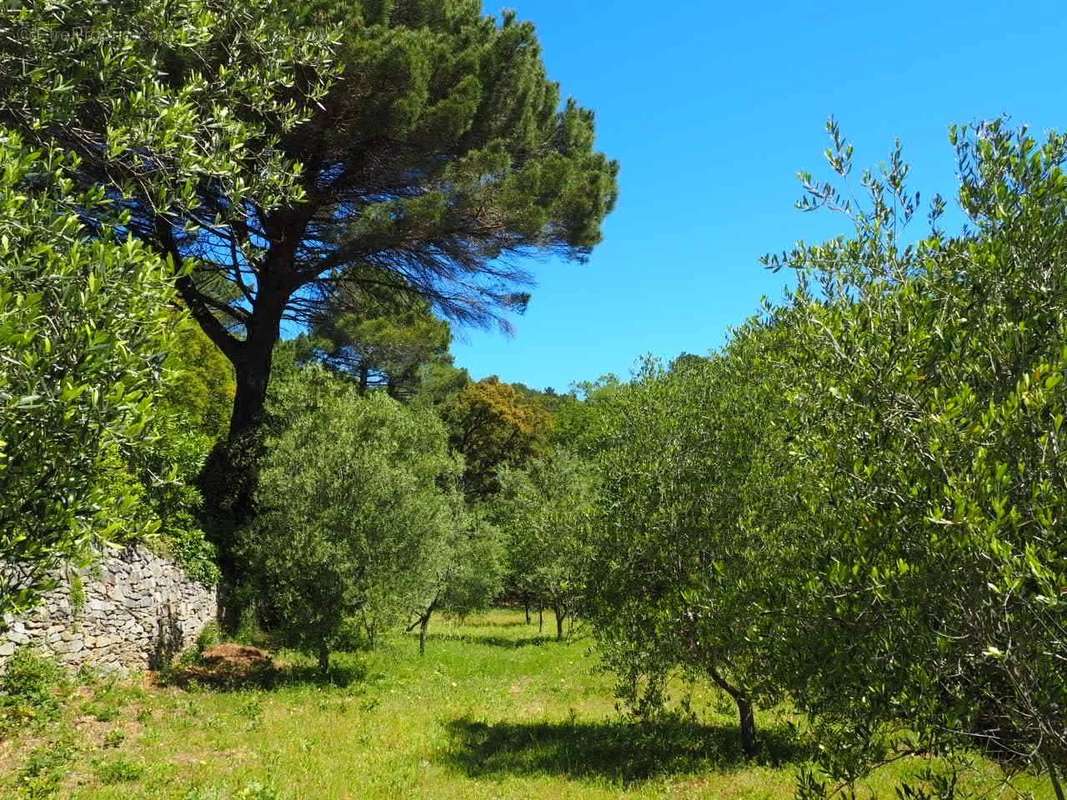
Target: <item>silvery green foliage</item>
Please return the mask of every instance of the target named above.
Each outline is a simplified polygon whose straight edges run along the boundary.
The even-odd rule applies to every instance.
[[[460,524],[456,526],[447,561],[441,575],[438,605],[442,610],[463,617],[486,608],[501,594],[507,557],[507,544],[501,530],[486,520],[482,512],[468,511],[458,515]]]
[[[664,705],[668,680],[678,673],[717,684],[737,702],[743,730],[741,746],[753,753],[757,745],[752,709],[760,699],[771,703],[779,696],[765,668],[761,643],[751,637],[760,620],[752,605],[774,579],[760,539],[749,536],[742,528],[744,486],[752,457],[778,401],[772,385],[775,377],[759,371],[769,343],[766,329],[754,321],[737,333],[727,350],[709,359],[693,358],[678,362],[669,369],[648,361],[631,385],[609,384],[593,391],[587,402],[589,423],[598,435],[585,443],[599,476],[599,499],[587,571],[585,604],[606,661],[620,677],[619,692],[639,713],[653,713]]]
[[[447,488],[456,480],[458,465],[448,451],[445,429],[431,412],[405,407],[380,392],[360,397],[355,387],[329,376],[319,367],[299,369],[276,391],[275,410],[281,415],[280,432],[270,438],[258,499],[260,513],[242,540],[242,551],[249,563],[262,608],[273,628],[291,645],[317,653],[324,660],[344,621],[362,612],[373,613],[386,624],[403,618],[426,594],[436,578],[439,561],[446,556],[455,524],[454,498]],[[287,409],[297,410],[292,418],[284,416]]]
[[[494,503],[494,515],[508,536],[512,573],[518,576],[519,590],[533,596],[555,611],[557,623],[557,638],[563,638],[565,621],[576,613],[583,588],[583,580],[596,499],[595,486],[586,463],[573,454],[561,449],[533,460],[524,468],[503,468],[500,472],[501,489]]]
[[[827,207],[848,215],[855,233],[768,259],[769,266],[796,270],[797,290],[734,333],[729,344],[702,364],[689,358],[667,371],[651,366],[629,386],[609,386],[590,397],[583,447],[598,465],[602,494],[590,568],[588,608],[602,646],[633,697],[658,701],[666,676],[677,669],[716,680],[713,670],[754,699],[786,696],[807,715],[819,758],[798,787],[805,798],[855,790],[857,782],[878,765],[910,753],[946,756],[949,774],[930,772],[900,789],[904,797],[954,797],[968,784],[953,775],[978,748],[1011,765],[1038,764],[1055,783],[1067,763],[1067,547],[1062,530],[1067,507],[1064,419],[1067,413],[1067,140],[1054,133],[1045,142],[998,122],[952,131],[962,179],[958,198],[968,225],[953,236],[941,229],[945,201],[934,198],[927,233],[908,232],[921,207],[898,148],[881,172],[862,175],[866,199],[805,174],[806,209]],[[852,149],[831,123],[830,166],[842,180],[851,174]]]
[[[81,174],[163,213],[198,208],[202,180],[208,180],[239,209],[243,199],[251,196],[265,205],[298,197],[299,166],[281,158],[277,137],[304,122],[336,73],[330,57],[337,42],[330,31],[311,26],[298,30],[279,23],[289,5],[275,0],[254,0],[238,3],[225,0],[110,0],[27,0],[0,18],[0,120],[43,143],[57,144],[82,156]]]
[[[849,780],[899,747],[936,752],[974,746],[1051,769],[1067,766],[1067,551],[1062,522],[1067,506],[1064,418],[1067,357],[1067,142],[1055,133],[1042,142],[998,122],[952,131],[961,179],[959,199],[968,227],[954,236],[938,229],[944,201],[934,198],[929,232],[916,238],[906,227],[920,207],[906,187],[907,169],[897,149],[880,174],[865,174],[866,206],[843,200],[844,191],[807,180],[809,206],[837,208],[855,222],[855,235],[816,246],[801,246],[770,263],[797,269],[802,280],[786,325],[791,343],[774,367],[790,375],[787,410],[750,481],[748,531],[795,548],[789,590],[779,599],[781,624],[766,631],[785,640],[780,669],[798,703],[814,715],[833,759],[825,765],[833,778]],[[851,149],[831,124],[830,164],[841,179],[851,172]]]

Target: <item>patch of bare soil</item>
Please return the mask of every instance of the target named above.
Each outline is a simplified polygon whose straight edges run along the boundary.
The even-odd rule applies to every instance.
[[[176,671],[175,678],[179,683],[198,682],[203,684],[224,686],[268,682],[273,678],[276,669],[271,655],[265,651],[255,647],[230,643],[226,643],[213,646],[202,653],[196,663],[182,666]]]

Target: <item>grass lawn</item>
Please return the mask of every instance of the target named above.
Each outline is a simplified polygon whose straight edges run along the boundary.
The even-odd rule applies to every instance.
[[[635,725],[625,722],[615,707],[610,676],[598,671],[590,640],[579,637],[559,645],[548,635],[555,623],[547,617],[543,637],[516,612],[496,611],[461,623],[435,619],[425,657],[419,658],[415,636],[399,637],[372,654],[335,654],[333,684],[318,680],[308,661],[287,655],[291,667],[270,690],[228,691],[153,687],[142,681],[94,681],[70,691],[61,720],[35,725],[0,746],[0,797],[67,797],[95,799],[254,800],[456,798],[780,798],[791,796],[796,765],[805,758],[790,736],[787,721],[769,713],[762,716],[765,755],[755,764],[740,759],[732,706],[710,693],[693,699],[699,721]],[[917,765],[899,764],[876,777],[867,788],[877,797],[893,797],[892,778]],[[1049,798],[1043,782],[1023,775],[1015,786]],[[980,772],[994,780],[998,770],[986,764]],[[1006,787],[990,797],[1019,797]]]

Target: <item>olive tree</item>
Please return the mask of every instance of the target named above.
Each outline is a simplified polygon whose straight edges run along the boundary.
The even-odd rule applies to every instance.
[[[104,478],[111,463],[130,464],[152,447],[157,433],[152,424],[166,384],[162,362],[176,321],[171,308],[170,266],[138,242],[113,238],[89,238],[78,213],[83,209],[108,205],[102,191],[81,192],[63,177],[71,163],[54,151],[30,151],[16,134],[0,129],[0,308],[0,614],[26,609],[65,560],[84,557],[91,542],[123,530],[133,498]],[[104,506],[110,519],[97,512]]]
[[[586,607],[606,662],[621,675],[620,691],[638,710],[653,711],[664,702],[667,679],[678,671],[692,679],[710,681],[728,694],[738,708],[741,748],[750,757],[758,750],[755,707],[758,698],[776,699],[761,647],[752,637],[761,620],[757,608],[773,577],[773,560],[766,555],[767,542],[752,537],[742,528],[744,488],[754,450],[758,449],[768,420],[778,403],[777,379],[770,367],[777,329],[767,321],[754,320],[736,334],[725,351],[708,358],[687,358],[666,369],[650,361],[628,386],[609,385],[586,399],[585,423],[597,436],[586,440],[598,471],[600,486],[597,522],[587,565]]]
[[[263,511],[242,535],[242,554],[247,557],[263,618],[286,643],[315,653],[324,672],[328,668],[330,651],[345,620],[368,610],[389,616],[408,612],[433,584],[437,554],[446,547],[454,526],[454,499],[441,488],[456,480],[458,465],[448,451],[445,431],[433,414],[402,406],[384,394],[360,395],[357,388],[330,377],[319,367],[306,367],[279,393],[278,408],[300,409],[270,440],[270,456],[263,470],[259,501]]]
[[[953,236],[938,228],[943,201],[934,198],[931,230],[921,236],[904,233],[920,205],[906,189],[907,167],[896,150],[881,174],[866,174],[867,205],[844,199],[844,190],[806,178],[808,207],[834,207],[855,221],[855,235],[793,250],[769,263],[797,270],[801,281],[788,322],[790,345],[781,362],[790,379],[786,406],[748,482],[746,531],[771,541],[795,543],[768,635],[782,642],[772,667],[799,706],[813,717],[828,778],[850,785],[871,766],[908,752],[949,754],[976,746],[1005,758],[1042,764],[1061,798],[1060,774],[1067,763],[1067,671],[1067,554],[1062,530],[1067,490],[1064,449],[1067,288],[1067,139],[1055,133],[1042,143],[999,122],[952,131],[960,166],[959,202],[969,226]],[[830,164],[840,179],[849,176],[853,151],[831,124]],[[827,782],[812,775],[802,787],[811,796],[827,791]]]
[[[595,487],[586,464],[579,458],[565,451],[558,450],[519,469],[504,467],[500,473],[500,494],[494,501],[496,518],[508,535],[510,553],[522,572],[522,586],[552,608],[555,614],[558,640],[565,638],[565,621],[576,613],[582,593],[582,571],[590,538],[595,498]]]
[[[501,593],[506,565],[506,543],[499,528],[489,523],[480,512],[467,510],[462,504],[462,497],[457,494],[454,499],[455,508],[453,532],[439,552],[433,577],[421,602],[415,609],[415,618],[408,631],[419,628],[419,654],[425,653],[427,632],[433,613],[440,611],[462,617],[486,608]]]

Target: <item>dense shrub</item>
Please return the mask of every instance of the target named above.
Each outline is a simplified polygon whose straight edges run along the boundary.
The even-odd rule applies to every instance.
[[[880,178],[868,177],[869,207],[849,209],[857,225],[854,237],[792,251],[776,263],[798,269],[804,281],[787,328],[791,345],[778,364],[791,378],[787,409],[750,479],[748,530],[781,546],[795,542],[785,596],[767,636],[781,637],[778,671],[796,699],[824,726],[831,777],[850,778],[894,748],[941,752],[974,745],[1052,769],[1067,766],[1067,594],[1067,548],[1061,527],[1067,504],[1064,417],[1067,356],[1067,140],[1054,134],[1044,143],[995,123],[953,133],[961,168],[960,202],[970,227],[952,238],[936,230],[913,246],[899,239],[918,202],[903,189],[907,170],[896,153]],[[843,205],[836,189],[808,184],[813,204]],[[830,160],[842,177],[849,171],[851,150],[839,142]]]
[[[602,501],[590,569],[588,606],[611,664],[653,698],[672,669],[709,677],[740,701],[786,694],[808,715],[819,746],[819,768],[801,781],[805,797],[849,788],[873,766],[906,753],[954,754],[977,746],[1023,763],[1041,763],[1054,782],[1067,761],[1067,548],[1062,532],[1067,496],[1064,419],[1067,406],[1067,139],[1054,134],[1043,144],[998,123],[952,133],[961,165],[960,202],[970,226],[954,237],[936,227],[944,202],[934,200],[931,233],[909,245],[903,234],[919,206],[905,188],[907,169],[897,151],[880,176],[864,175],[869,204],[862,208],[832,185],[807,181],[809,207],[830,206],[850,215],[856,234],[815,246],[802,245],[768,263],[797,270],[800,284],[790,299],[737,331],[728,347],[705,361],[686,359],[669,372],[650,370],[629,387],[607,387],[586,412],[597,435],[580,440],[600,467]],[[851,170],[851,149],[833,126],[830,163],[842,178]]]
[[[742,529],[744,487],[752,458],[778,400],[765,369],[768,347],[774,343],[770,330],[753,322],[718,356],[681,363],[668,370],[654,363],[646,364],[638,380],[625,387],[610,385],[590,395],[587,416],[595,416],[597,437],[584,443],[600,474],[596,522],[589,543],[585,605],[606,660],[620,676],[619,693],[640,713],[660,710],[668,680],[677,671],[718,684],[737,703],[744,751],[752,756],[757,748],[754,708],[759,699],[774,702],[779,696],[766,669],[762,643],[753,639],[754,609],[777,579],[763,541]]]
[[[6,663],[0,676],[0,734],[34,721],[52,720],[59,714],[61,707],[58,691],[65,683],[65,677],[61,668],[54,661],[27,648],[20,648]]]

